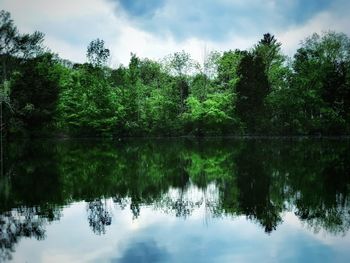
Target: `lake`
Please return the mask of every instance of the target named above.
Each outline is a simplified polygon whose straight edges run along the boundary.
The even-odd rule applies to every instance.
[[[5,147],[3,174],[0,179],[0,262],[218,262],[350,262],[350,141],[345,139],[171,139],[129,139],[120,141],[98,140],[39,140],[7,143]]]

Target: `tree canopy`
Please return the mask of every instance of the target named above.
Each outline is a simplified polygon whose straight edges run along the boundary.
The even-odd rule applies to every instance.
[[[201,63],[194,61],[189,54],[184,51],[174,53],[159,61],[142,58],[132,53],[129,64],[115,68],[108,67],[110,52],[102,39],[95,39],[87,45],[87,64],[74,64],[51,53],[43,45],[44,35],[39,32],[24,34],[19,32],[8,12],[0,11],[1,102],[4,106],[4,122],[3,129],[10,136],[24,135],[33,136],[117,136],[236,135],[248,134],[257,135],[337,135],[350,133],[350,41],[347,35],[331,31],[312,35],[303,41],[292,59],[282,53],[281,44],[272,33],[266,33],[250,50],[229,50],[222,53],[213,51],[208,53]]]

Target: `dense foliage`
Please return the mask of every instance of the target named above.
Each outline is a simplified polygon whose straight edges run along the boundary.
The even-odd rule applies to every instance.
[[[24,34],[19,33],[8,12],[1,10],[0,17],[1,103],[3,118],[2,131],[11,136],[23,135],[31,136],[119,136],[234,135],[249,134],[282,135],[337,135],[350,133],[350,38],[342,33],[326,32],[321,35],[315,34],[304,40],[292,59],[281,53],[281,45],[272,34],[266,34],[251,50],[245,51],[238,50],[210,53],[201,64],[192,60],[189,54],[182,51],[169,56],[159,62],[140,58],[132,53],[129,65],[111,69],[108,65],[110,51],[104,46],[104,41],[99,39],[93,40],[87,47],[87,58],[89,63],[77,64],[61,59],[44,48],[42,44],[44,37],[42,33]]]

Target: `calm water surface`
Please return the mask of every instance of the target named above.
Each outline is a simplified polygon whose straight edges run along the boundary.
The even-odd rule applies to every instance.
[[[266,140],[210,139],[197,141],[185,140],[129,140],[120,142],[91,140],[39,141],[12,143],[6,145],[4,174],[0,178],[0,262],[202,262],[350,262],[350,142],[346,140]]]

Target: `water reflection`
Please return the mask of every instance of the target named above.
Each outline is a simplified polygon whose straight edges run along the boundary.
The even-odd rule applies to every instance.
[[[106,206],[106,199],[104,203],[102,200],[96,200],[88,203],[88,217],[89,225],[92,229],[94,233],[99,235],[104,234],[105,234],[106,230],[106,226],[110,225],[112,220],[112,218]]]
[[[6,212],[0,215],[0,260],[1,262],[7,259],[11,259],[11,253],[14,252],[14,245],[19,241],[21,237],[32,237],[41,240],[45,238],[45,229],[44,225],[46,220],[37,216],[37,212],[36,209],[28,208],[21,208]]]
[[[160,247],[154,240],[145,240],[141,242],[136,241],[131,243],[125,250],[120,258],[112,259],[110,263],[129,263],[133,262],[137,263],[148,262],[166,262],[169,256],[165,248]]]
[[[76,201],[86,201],[86,217],[91,230],[98,235],[104,235],[113,221],[110,204],[106,200],[111,198],[114,206],[129,210],[134,220],[141,216],[144,207],[149,207],[177,217],[188,218],[198,209],[205,208],[205,214],[212,218],[246,216],[247,219],[259,224],[266,233],[270,233],[283,224],[283,213],[293,211],[298,218],[315,231],[324,230],[333,234],[344,234],[350,227],[349,193],[350,187],[350,141],[324,140],[208,140],[200,141],[184,140],[128,141],[124,142],[100,141],[40,141],[7,144],[5,175],[0,178],[0,260],[10,259],[16,245],[22,237],[32,237],[39,240],[45,238],[45,228],[51,222],[60,220],[62,208]],[[124,257],[117,259],[122,262],[134,259],[135,251],[155,261],[168,255],[154,241],[143,243],[135,243],[126,250]]]

